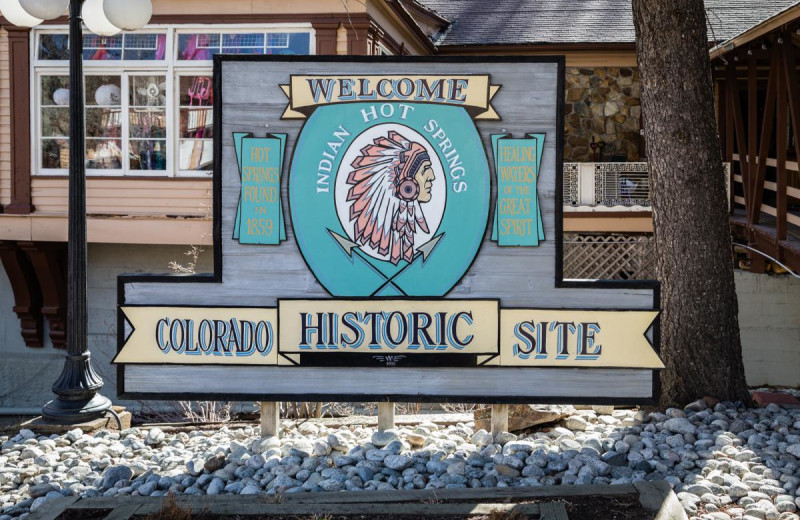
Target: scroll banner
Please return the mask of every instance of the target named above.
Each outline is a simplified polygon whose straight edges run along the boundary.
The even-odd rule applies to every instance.
[[[277,245],[286,239],[286,234],[280,192],[280,174],[282,169],[286,138],[286,134],[270,134],[263,138],[257,138],[248,133],[234,132],[233,139],[241,182],[241,189],[232,238],[243,244]]]
[[[512,138],[507,134],[496,134],[491,136],[497,178],[498,194],[491,240],[497,242],[499,246],[538,246],[545,238],[541,210],[538,200],[537,186],[541,164],[545,135],[528,133],[526,138]]]
[[[500,309],[498,300],[279,300],[277,308],[223,308],[122,306],[121,310],[127,322],[126,338],[113,363],[142,364],[207,364],[334,366],[384,366],[413,367],[480,366],[614,368],[665,368],[645,334],[659,313],[649,310],[594,310]]]
[[[489,102],[501,87],[490,83],[490,75],[479,75],[292,75],[289,84],[280,85],[283,91],[289,99],[289,104],[280,119],[304,119],[319,106],[344,103],[363,102],[395,102],[440,104],[464,107],[474,120],[499,120],[499,116]]]
[[[123,347],[114,359],[113,363],[218,364],[277,365],[276,335],[277,313],[275,308],[226,308],[129,306],[121,308],[130,329]]]

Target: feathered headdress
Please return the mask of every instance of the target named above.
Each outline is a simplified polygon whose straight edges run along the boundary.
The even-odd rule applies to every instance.
[[[411,262],[414,254],[414,235],[418,227],[428,234],[428,228],[418,200],[419,188],[414,177],[425,161],[430,160],[426,149],[420,144],[409,140],[395,131],[390,131],[387,137],[379,137],[360,151],[361,155],[355,159],[351,165],[354,169],[348,176],[347,183],[351,186],[346,200],[353,203],[350,209],[350,219],[354,224],[354,240],[360,244],[368,244],[382,255],[389,255],[389,261],[396,265],[401,259]]]

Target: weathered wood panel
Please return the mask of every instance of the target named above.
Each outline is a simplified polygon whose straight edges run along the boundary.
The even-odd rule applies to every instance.
[[[142,179],[110,178],[94,179],[90,177],[87,180],[87,213],[92,214],[151,216],[188,216],[197,217],[210,216],[212,209],[211,181],[203,179],[172,179],[166,178]],[[67,178],[35,177],[32,181],[32,199],[38,213],[67,214]]]
[[[653,392],[651,371],[645,370],[530,368],[394,368],[390,369],[356,368],[257,367],[249,366],[230,367],[214,366],[146,366],[128,365],[125,369],[125,392],[169,393],[230,395],[289,395],[298,393],[298,386],[315,395],[330,396],[345,395],[357,399],[359,395],[380,394],[384,395],[403,394],[423,396],[469,396],[478,401],[494,396],[543,398],[552,397],[556,387],[560,396],[572,399],[576,404],[585,399],[608,398],[612,399],[649,398]]]

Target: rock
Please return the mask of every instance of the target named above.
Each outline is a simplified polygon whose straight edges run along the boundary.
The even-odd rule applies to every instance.
[[[504,464],[500,464],[495,467],[495,471],[499,474],[497,475],[512,477],[520,477],[520,471],[509,466]]]
[[[148,445],[155,446],[160,445],[166,439],[166,434],[159,428],[155,427],[155,428],[150,429],[146,437],[146,442]]]
[[[800,459],[800,443],[796,444],[792,444],[786,448],[787,453],[788,453],[797,458]]]
[[[217,455],[204,462],[203,468],[206,472],[213,473],[221,469],[225,466],[226,460],[224,455]]]
[[[484,429],[480,429],[474,433],[471,438],[472,443],[479,447],[483,447],[492,444],[494,439],[491,434]]]
[[[695,434],[697,429],[688,419],[680,417],[674,417],[663,422],[664,428],[673,433],[688,434]]]
[[[318,440],[313,444],[312,451],[312,455],[316,457],[320,457],[325,456],[331,453],[332,448],[329,443],[325,440]]]
[[[261,493],[262,491],[260,487],[254,484],[250,483],[251,484],[248,484],[241,490],[239,494],[244,495],[256,495]]]
[[[44,496],[51,492],[57,489],[51,484],[39,484],[30,487],[28,492],[31,497],[36,498]]]
[[[103,475],[102,486],[104,488],[112,488],[117,482],[130,480],[132,478],[133,474],[132,470],[127,466],[123,465],[115,466],[107,468]]]
[[[405,469],[410,467],[413,463],[411,458],[407,456],[403,455],[396,455],[392,454],[385,457],[383,462],[385,466],[396,471],[401,471]]]
[[[84,433],[82,429],[78,428],[66,432],[65,438],[71,442],[74,442],[79,440],[83,437]]]
[[[216,495],[221,493],[224,489],[225,485],[223,480],[219,477],[215,477],[209,485],[206,491],[207,495]]]
[[[399,440],[399,438],[396,432],[392,430],[386,430],[384,431],[377,431],[372,434],[371,439],[371,443],[377,447],[382,447],[386,446],[392,442]]]
[[[412,447],[419,447],[423,446],[427,439],[425,436],[414,433],[409,433],[406,435],[406,439]]]
[[[22,460],[34,459],[43,456],[44,452],[36,446],[28,446],[21,451],[19,458]]]
[[[570,416],[565,421],[565,427],[571,430],[581,431],[585,431],[588,426],[588,422],[583,417],[579,416]]]
[[[40,507],[46,502],[47,498],[45,497],[39,497],[34,500],[30,507],[30,511],[32,512],[36,510]]]
[[[509,442],[514,441],[518,438],[515,434],[508,432],[501,432],[496,435],[494,440],[496,444],[504,445]]]
[[[191,460],[186,464],[187,470],[189,474],[195,477],[203,473],[206,460],[198,457]]]
[[[553,423],[561,420],[574,414],[575,410],[572,406],[566,405],[510,405],[508,418],[509,426],[509,432],[516,432],[539,425]],[[475,430],[479,429],[490,430],[491,407],[483,407],[475,410],[473,414],[475,421]]]
[[[147,482],[139,487],[137,490],[140,495],[145,496],[149,496],[156,490],[158,486],[157,482],[153,481],[154,482]]]
[[[344,484],[338,480],[332,479],[327,479],[325,480],[320,480],[317,484],[323,491],[332,492],[336,491],[340,491],[344,489]]]
[[[267,451],[271,449],[278,448],[281,446],[280,439],[274,436],[269,436],[267,437],[261,437],[253,441],[250,447],[250,451],[253,453],[262,454]]]

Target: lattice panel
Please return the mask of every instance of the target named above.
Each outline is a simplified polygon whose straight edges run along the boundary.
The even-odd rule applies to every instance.
[[[656,269],[653,239],[651,235],[593,234],[564,234],[563,269],[565,279],[606,279],[619,280],[642,279],[654,279]]]
[[[579,183],[579,163],[563,163],[563,204],[567,206],[580,206]]]

